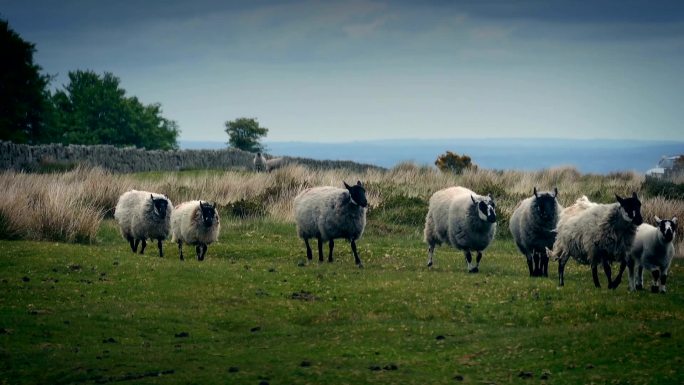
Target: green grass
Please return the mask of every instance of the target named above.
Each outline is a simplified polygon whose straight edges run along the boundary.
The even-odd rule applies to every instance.
[[[557,289],[555,263],[549,279],[527,278],[527,267],[509,239],[497,240],[485,253],[479,274],[467,274],[462,254],[444,247],[437,249],[434,268],[428,271],[421,229],[371,220],[358,248],[366,268],[356,268],[347,242],[336,242],[336,263],[305,263],[303,243],[296,238],[293,224],[254,219],[224,221],[220,243],[210,246],[205,262],[179,261],[176,247],[165,242],[166,259],[156,258],[156,245],[149,246],[146,256],[133,255],[110,219],[103,222],[96,245],[84,245],[23,241],[0,241],[0,383],[15,384],[175,383],[182,384],[334,384],[575,383],[660,384],[684,382],[681,368],[684,357],[684,265],[678,259],[673,267],[667,295],[628,292],[625,283],[615,291],[593,289],[589,270],[571,261],[566,270],[566,287]],[[532,378],[521,378],[521,372],[530,373]]]

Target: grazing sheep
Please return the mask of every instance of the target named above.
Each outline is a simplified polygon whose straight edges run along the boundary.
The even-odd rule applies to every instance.
[[[350,241],[356,265],[363,267],[362,263],[358,255],[355,241],[360,238],[365,228],[367,200],[365,190],[359,180],[356,185],[350,186],[344,183],[344,189],[329,186],[310,188],[300,193],[294,200],[294,209],[298,235],[305,241],[308,261],[312,261],[312,252],[309,242],[309,238],[316,238],[318,242],[319,261],[323,262],[323,253],[322,249],[324,241],[329,241],[329,253],[328,262],[333,262],[334,239],[343,238]]]
[[[266,171],[266,160],[263,155],[259,151],[255,156],[253,162],[255,171],[257,172],[261,172]]]
[[[482,252],[490,243],[495,235],[496,223],[495,202],[491,196],[481,196],[464,187],[451,187],[435,192],[430,199],[429,207],[424,230],[424,240],[428,245],[428,267],[432,266],[435,246],[446,243],[464,252],[469,272],[474,273],[479,272],[479,264],[482,257]],[[472,265],[471,251],[477,251],[476,264]]]
[[[195,200],[182,203],[175,208],[171,217],[171,222],[172,242],[177,242],[179,250],[180,260],[184,260],[182,246],[184,242],[192,245],[196,245],[196,252],[198,261],[203,261],[207,251],[208,245],[218,240],[220,229],[220,218],[215,204]]]
[[[288,163],[286,159],[281,157],[277,157],[279,158],[273,158],[266,160],[266,171],[269,172],[282,167]]]
[[[170,219],[173,209],[171,201],[163,195],[144,191],[131,190],[121,195],[116,206],[114,216],[120,227],[121,233],[124,239],[128,240],[132,251],[135,253],[141,240],[142,246],[139,254],[143,254],[147,244],[146,241],[147,238],[158,240],[159,255],[163,258],[162,240],[166,239],[169,233],[170,227]]]
[[[590,202],[586,199],[580,199],[575,205],[563,210],[557,228],[557,234],[551,255],[559,260],[559,286],[564,286],[564,268],[570,256],[583,264],[590,264],[592,268],[592,275],[595,286],[600,288],[597,269],[598,263],[602,264],[608,280],[608,288],[615,289],[619,285],[627,261],[626,259],[635,235],[636,229],[643,221],[640,210],[641,204],[635,192],[631,198],[622,198],[616,194],[617,203],[609,204],[597,204]],[[620,271],[615,280],[611,280],[611,262],[616,261],[621,262]]]
[[[538,193],[535,186],[533,196],[525,199],[520,202],[510,218],[509,229],[519,250],[526,256],[530,276],[541,276],[548,277],[548,256],[545,249],[552,247],[556,237],[555,229],[562,209],[557,200],[558,191],[555,187],[553,192],[544,192]]]
[[[665,293],[666,291],[666,284],[669,268],[674,255],[674,249],[673,240],[675,239],[678,222],[676,216],[670,220],[662,220],[656,216],[655,218],[655,227],[645,223],[639,226],[629,255],[628,265],[629,271],[629,282],[630,290],[639,290],[643,289],[643,268],[651,270],[653,281],[651,291]],[[637,275],[634,274],[635,263],[637,266]]]

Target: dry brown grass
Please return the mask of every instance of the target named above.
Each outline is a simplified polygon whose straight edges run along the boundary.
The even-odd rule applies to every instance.
[[[393,196],[416,198],[425,203],[435,191],[452,185],[461,185],[481,194],[491,193],[495,197],[500,220],[500,235],[507,235],[508,219],[519,201],[531,195],[534,187],[544,191],[558,187],[560,203],[567,207],[579,197],[586,194],[593,202],[614,202],[614,194],[627,195],[634,191],[640,193],[644,176],[631,172],[614,173],[606,176],[580,173],[572,167],[560,167],[536,172],[480,170],[467,170],[461,175],[441,172],[434,168],[403,163],[389,170],[350,171],[345,169],[313,170],[301,165],[293,164],[269,173],[255,173],[242,171],[208,172],[172,172],[157,174],[112,174],[101,169],[78,168],[73,171],[56,174],[31,174],[8,172],[0,173],[0,185],[5,186],[4,197],[0,202],[0,235],[12,238],[41,239],[87,242],[93,241],[102,217],[112,213],[119,195],[132,188],[166,194],[175,204],[194,199],[214,201],[224,208],[242,200],[262,207],[267,215],[277,220],[292,221],[292,199],[306,188],[323,185],[342,186],[342,182],[353,183],[360,179],[365,185],[371,210]],[[653,216],[684,218],[684,201],[642,196],[644,218],[650,222]],[[684,256],[681,232],[678,238],[678,255]]]

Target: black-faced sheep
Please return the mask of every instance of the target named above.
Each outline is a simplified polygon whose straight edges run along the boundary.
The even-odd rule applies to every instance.
[[[631,249],[629,255],[628,267],[629,269],[629,284],[630,290],[639,290],[643,289],[643,269],[645,268],[652,272],[653,282],[651,288],[652,292],[666,293],[666,282],[670,265],[674,256],[674,248],[673,241],[676,236],[677,226],[678,222],[676,217],[669,220],[662,220],[656,216],[655,218],[655,226],[645,223],[639,226]],[[634,271],[635,265],[637,269],[636,275]]]
[[[184,260],[182,247],[183,243],[191,244],[196,246],[197,260],[203,261],[209,244],[217,241],[220,231],[220,220],[218,212],[215,205],[200,201],[188,201],[177,206],[174,210],[171,216],[171,220],[172,242],[177,242],[179,250],[180,260]]]
[[[552,247],[556,237],[555,229],[562,209],[557,200],[558,189],[554,189],[553,193],[549,192],[538,193],[535,186],[533,196],[525,199],[520,202],[510,218],[509,229],[518,248],[526,257],[530,276],[543,276],[548,277],[548,264],[549,258],[545,250]]]
[[[254,166],[254,170],[257,172],[261,172],[266,171],[266,160],[263,155],[259,151],[255,156],[253,162]]]
[[[597,204],[589,202],[585,199],[581,199],[574,205],[563,210],[557,228],[557,236],[550,255],[559,260],[559,286],[564,286],[564,267],[571,256],[581,264],[590,264],[592,268],[592,275],[595,286],[600,287],[597,269],[599,262],[603,265],[604,271],[608,280],[608,288],[615,289],[619,284],[627,262],[626,258],[632,244],[637,228],[643,221],[640,210],[641,204],[635,192],[631,198],[622,198],[616,194],[617,203],[609,204]],[[614,260],[621,263],[620,270],[614,282],[611,277],[611,264]]]
[[[464,252],[469,272],[474,273],[479,272],[479,264],[482,257],[482,252],[491,242],[496,232],[496,220],[495,203],[491,196],[481,196],[464,187],[451,187],[435,192],[430,199],[424,231],[424,240],[428,245],[428,267],[432,266],[435,246],[446,243]],[[477,251],[476,263],[473,266],[471,251]]]
[[[329,186],[312,188],[302,191],[294,200],[294,211],[298,234],[305,242],[308,260],[312,261],[312,251],[308,240],[315,237],[318,242],[319,261],[323,262],[323,242],[329,241],[329,262],[333,262],[334,239],[343,238],[350,241],[356,264],[360,267],[363,266],[358,254],[355,241],[360,238],[365,228],[367,200],[365,190],[359,180],[356,185],[350,186],[344,183],[344,189]]]
[[[163,195],[144,191],[131,190],[121,195],[116,206],[114,216],[120,227],[121,233],[124,239],[128,240],[132,251],[135,253],[140,242],[142,241],[142,246],[139,254],[143,254],[147,244],[145,239],[149,238],[158,240],[159,257],[163,257],[162,241],[166,239],[170,230],[170,219],[173,209],[171,201]]]

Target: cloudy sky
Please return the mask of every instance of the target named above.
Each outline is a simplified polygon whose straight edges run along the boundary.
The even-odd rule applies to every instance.
[[[1,0],[0,15],[23,38],[37,45],[35,60],[48,73],[58,75],[52,86],[61,88],[69,70],[84,69],[112,73],[120,78],[123,88],[146,103],[161,103],[165,117],[178,121],[182,140],[227,141],[223,123],[238,117],[255,117],[269,130],[268,141],[346,141],[395,138],[436,138],[543,137],[658,139],[684,140],[684,1],[341,1],[169,1]]]

